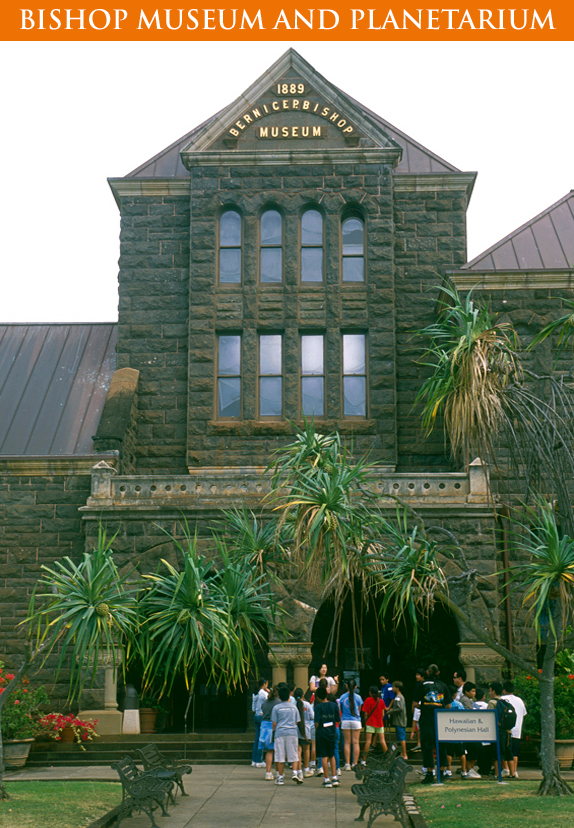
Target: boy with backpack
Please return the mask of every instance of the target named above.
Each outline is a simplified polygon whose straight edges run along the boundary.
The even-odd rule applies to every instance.
[[[511,745],[511,733],[512,729],[516,724],[516,712],[513,706],[506,700],[502,698],[503,687],[500,682],[495,681],[491,683],[489,688],[490,700],[487,705],[487,709],[495,709],[497,713],[497,718],[499,734],[500,752],[501,762],[513,762],[513,755]],[[509,770],[506,768],[501,771],[501,776],[509,776]],[[498,772],[497,762],[495,758],[495,776]],[[492,744],[491,749],[496,750],[496,746]]]

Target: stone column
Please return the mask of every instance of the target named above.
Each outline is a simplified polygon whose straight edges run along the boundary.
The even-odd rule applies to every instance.
[[[500,680],[500,674],[506,662],[505,658],[486,645],[480,642],[459,642],[460,652],[459,659],[466,671],[468,680],[477,683],[477,673],[478,671],[479,682],[488,682],[496,680]]]
[[[118,710],[117,699],[117,672],[122,662],[123,651],[119,648],[112,652],[102,652],[98,660],[98,667],[104,669],[104,709],[84,709],[79,712],[79,718],[98,719],[97,730],[100,735],[118,735],[122,733],[123,714]],[[86,670],[91,668],[85,664]]]
[[[294,665],[294,678],[295,684],[305,690],[308,684],[308,667],[312,659],[311,652],[312,642],[289,642],[283,644],[276,642],[269,642],[269,653],[268,658],[273,669],[272,680],[273,684],[286,681],[288,665]]]

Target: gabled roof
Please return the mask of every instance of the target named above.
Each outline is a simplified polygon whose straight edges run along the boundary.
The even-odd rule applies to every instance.
[[[343,99],[362,121],[385,134],[392,143],[396,143],[403,151],[402,158],[394,173],[404,174],[461,172],[458,169],[405,134],[332,84],[319,73],[293,49],[290,49],[274,64],[245,92],[229,105],[162,151],[129,173],[127,178],[169,178],[180,179],[189,177],[189,172],[182,163],[181,152],[197,142],[203,134],[207,133],[218,124],[224,122],[236,110],[245,108],[253,91],[265,84],[270,77],[291,67],[331,93],[334,98]]]
[[[516,270],[533,271],[563,269],[574,269],[574,189],[568,194],[507,236],[463,266],[462,270],[479,271],[501,271]]]
[[[0,455],[40,456],[55,455],[88,455],[93,453],[92,437],[96,432],[115,364],[115,349],[117,338],[117,325],[110,323],[95,324],[24,324],[0,325]]]

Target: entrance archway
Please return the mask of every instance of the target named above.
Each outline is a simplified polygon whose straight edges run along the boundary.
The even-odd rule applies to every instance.
[[[442,605],[437,604],[428,622],[421,622],[416,646],[411,625],[397,624],[393,621],[391,610],[382,619],[373,605],[362,608],[362,617],[358,619],[356,641],[353,632],[351,601],[350,596],[345,603],[339,624],[334,625],[335,608],[331,600],[324,602],[318,612],[313,626],[311,674],[315,674],[321,663],[326,662],[329,668],[329,675],[339,675],[341,686],[345,678],[355,677],[364,699],[370,686],[378,683],[379,676],[383,674],[389,679],[402,681],[408,706],[410,704],[417,667],[426,667],[431,663],[436,663],[441,671],[441,676],[447,684],[451,684],[454,671],[463,669],[459,659],[459,648],[460,634],[456,620]],[[362,606],[357,597],[356,606]]]

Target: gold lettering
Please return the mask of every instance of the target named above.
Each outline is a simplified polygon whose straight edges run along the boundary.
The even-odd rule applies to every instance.
[[[229,131],[231,135],[237,137],[239,134],[238,130],[231,128]]]
[[[334,112],[333,112],[331,116],[330,115],[329,120],[334,122],[335,121],[340,117],[338,113]]]
[[[253,120],[249,114],[245,114],[243,117],[243,118],[247,125],[248,124],[252,123],[252,119]]]
[[[349,126],[342,131],[345,133],[352,133],[353,131],[353,127]]]
[[[309,127],[307,126],[303,126],[301,129],[302,138],[303,137],[308,137],[309,135]]]
[[[317,112],[318,108],[319,108],[319,104],[316,104],[313,111],[316,112]]]
[[[247,127],[239,120],[234,124],[242,130],[243,130]]]
[[[304,100],[303,103],[303,107],[302,105],[303,110],[308,110],[310,106],[310,102],[308,100]]]
[[[279,128],[277,127],[271,127],[271,137],[278,137],[279,133]]]
[[[289,129],[287,126],[283,126],[281,129],[281,133],[283,137],[288,137],[289,135]]]
[[[292,136],[294,137],[298,137],[298,131],[299,127],[297,126],[293,126],[292,129]]]
[[[329,107],[324,107],[321,113],[321,114],[323,117],[327,117],[329,111]]]
[[[293,99],[292,102],[292,109],[299,109],[299,107],[300,101],[297,99]]]
[[[261,117],[261,113],[259,109],[256,108],[252,110],[252,113],[255,118],[256,119]]]
[[[266,115],[267,113],[268,115],[269,111],[267,107],[267,105],[264,104],[263,107],[265,111]]]
[[[313,137],[321,137],[321,126],[313,126]]]
[[[279,111],[280,107],[278,102],[277,101],[273,101],[271,104],[272,109],[275,111]]]
[[[289,99],[283,99],[282,103],[283,105],[283,110],[288,110],[290,102]]]
[[[341,119],[337,124],[337,127],[342,129],[346,124],[347,123],[345,119]]]
[[[268,127],[260,127],[259,130],[259,137],[262,138],[267,138],[268,136]]]

